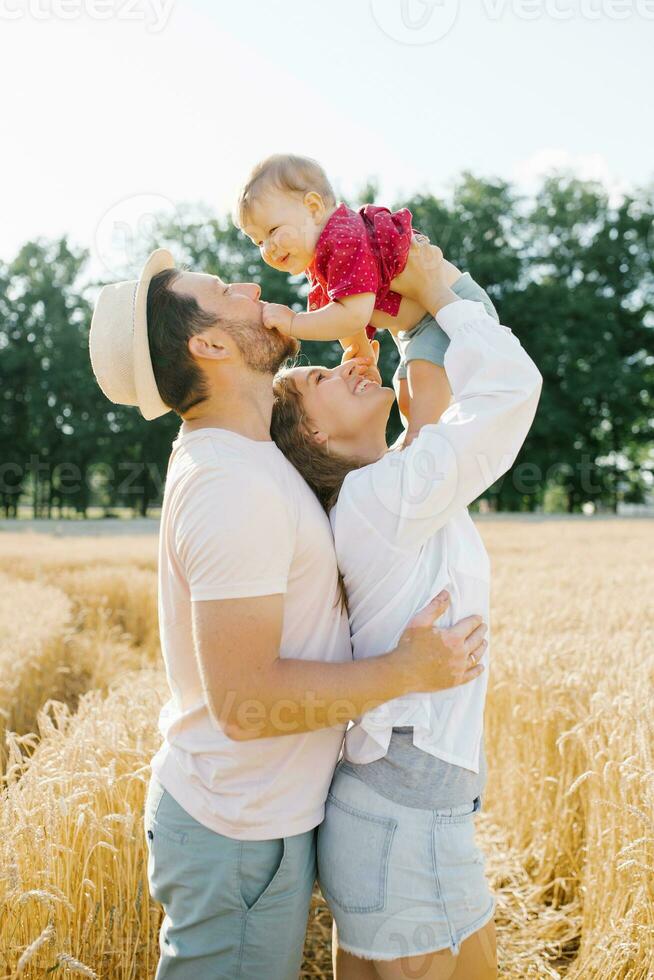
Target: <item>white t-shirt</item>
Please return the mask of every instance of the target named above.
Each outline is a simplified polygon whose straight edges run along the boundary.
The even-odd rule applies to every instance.
[[[241,840],[271,839],[303,833],[322,822],[326,796],[342,742],[344,726],[308,733],[240,742],[230,740],[212,720],[203,691],[192,635],[191,602],[284,593],[284,613],[280,655],[286,658],[342,662],[352,658],[348,622],[340,606],[336,560],[329,521],[311,490],[273,442],[257,442],[223,429],[209,428],[186,432],[183,424],[169,461],[162,512],[159,553],[159,616],[162,653],[172,697],[162,709],[158,725],[165,741],[152,761],[152,768],[168,792],[194,818],[216,832]]]
[[[466,507],[510,468],[529,430],[539,398],[543,378],[514,335],[488,315],[481,303],[461,300],[444,308],[436,319],[451,339],[444,362],[455,400],[437,425],[426,425],[406,450],[389,452],[377,462],[348,474],[331,515],[337,554],[348,597],[354,659],[378,655],[395,646],[411,617],[446,586],[452,599],[438,626],[448,626],[467,616],[478,613],[489,623],[490,568],[487,553]],[[412,726],[414,745],[449,763],[478,772],[488,674],[488,670],[466,685],[430,694],[413,694],[393,700],[364,715],[346,734],[345,757],[355,763],[370,763],[386,755],[393,726]]]

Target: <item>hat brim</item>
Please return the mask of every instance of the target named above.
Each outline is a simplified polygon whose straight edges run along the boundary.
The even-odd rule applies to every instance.
[[[134,299],[133,336],[134,377],[139,409],[146,420],[152,420],[172,410],[162,400],[157,386],[153,370],[148,338],[147,315],[147,299],[149,286],[152,278],[162,271],[175,268],[175,261],[170,251],[164,248],[159,248],[152,252],[148,258],[140,275]]]

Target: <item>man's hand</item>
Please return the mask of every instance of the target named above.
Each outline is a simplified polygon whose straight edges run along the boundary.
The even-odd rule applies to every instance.
[[[439,595],[409,623],[395,651],[381,656],[333,663],[280,657],[284,604],[283,594],[247,598],[200,601],[192,603],[193,632],[203,686],[213,721],[232,739],[241,740],[288,735],[344,724],[378,705],[413,692],[427,692],[452,687],[476,678],[483,668],[478,662],[487,646],[483,638],[486,628],[479,617],[469,617],[449,629],[434,630],[433,624],[446,610],[450,596]]]
[[[475,679],[483,672],[484,666],[479,663],[488,645],[485,637],[487,626],[480,616],[469,616],[449,628],[435,629],[434,624],[446,611],[450,598],[448,592],[442,592],[412,619],[401,637],[394,655],[404,657],[416,672],[416,692],[423,692],[441,690],[461,685]]]
[[[263,325],[269,329],[276,329],[280,332],[286,335],[292,336],[292,331],[291,327],[295,314],[289,307],[282,304],[268,303],[263,304]]]

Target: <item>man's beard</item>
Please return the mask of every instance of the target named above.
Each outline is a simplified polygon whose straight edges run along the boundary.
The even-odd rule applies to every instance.
[[[300,348],[300,344],[298,340],[280,333],[276,330],[263,327],[260,323],[249,323],[242,320],[235,323],[231,322],[227,328],[234,339],[242,355],[245,364],[252,370],[260,373],[275,375],[283,363],[297,354]]]

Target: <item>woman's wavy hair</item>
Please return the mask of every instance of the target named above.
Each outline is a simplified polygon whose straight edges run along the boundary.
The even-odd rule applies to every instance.
[[[273,384],[274,398],[271,425],[271,435],[278,447],[294,466],[312,490],[327,513],[336,502],[344,480],[348,473],[365,465],[356,459],[330,454],[327,447],[316,442],[311,432],[310,420],[305,413],[301,394],[292,378],[282,370],[276,377]],[[338,577],[340,604],[344,611],[348,612],[347,597],[343,579],[340,570]]]
[[[271,423],[271,436],[279,448],[306,481],[327,513],[336,502],[344,480],[348,473],[365,465],[355,458],[331,454],[326,446],[316,442],[311,432],[311,421],[305,412],[301,394],[294,380],[282,370],[275,378],[273,383],[274,399]]]

